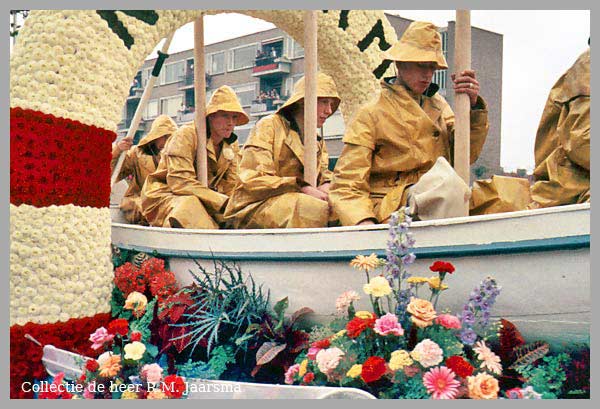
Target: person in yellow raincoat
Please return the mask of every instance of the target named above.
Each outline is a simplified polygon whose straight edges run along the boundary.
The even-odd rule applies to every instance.
[[[536,181],[531,190],[532,201],[528,208],[548,207],[586,202],[590,202],[590,104],[591,100],[590,81],[590,51],[588,48],[556,83],[549,94],[537,132],[535,146],[535,165],[534,176]]]
[[[132,138],[124,138],[113,146],[111,168],[112,173],[122,151],[127,151],[120,171],[117,177],[117,181],[130,177],[128,188],[121,202],[120,207],[126,220],[130,223],[148,225],[147,220],[143,217],[141,205],[141,191],[148,175],[155,171],[160,159],[160,153],[169,138],[177,129],[176,123],[167,115],[160,115],[153,122],[149,133],[141,139],[136,146],[132,148]]]
[[[226,219],[231,220],[235,228],[276,228],[327,227],[330,211],[328,200],[328,192],[332,174],[328,169],[329,159],[324,141],[318,137],[317,168],[318,172],[317,187],[311,186],[303,180],[304,160],[304,85],[305,81],[303,76],[296,84],[292,95],[277,112],[260,120],[252,130],[243,150],[239,174],[240,178],[225,212]],[[324,123],[338,108],[340,100],[333,78],[323,73],[317,73],[317,127],[322,127]]]
[[[454,113],[445,99],[437,93],[439,87],[431,82],[435,70],[448,68],[442,52],[441,38],[434,24],[423,22],[412,22],[396,45],[386,51],[384,58],[395,62],[398,77],[383,79],[381,93],[377,98],[360,109],[347,129],[343,139],[344,147],[335,167],[330,197],[334,209],[343,225],[385,223],[392,213],[407,204],[408,188],[418,182],[421,177],[431,169],[441,156],[452,164],[454,129]],[[455,93],[467,93],[471,103],[471,125],[470,158],[472,164],[481,152],[488,131],[487,106],[479,95],[479,85],[474,71],[468,70],[452,76]]]
[[[180,228],[213,229],[224,228],[223,211],[237,180],[240,151],[237,137],[233,132],[235,127],[249,123],[249,117],[244,111],[233,89],[228,86],[222,86],[215,91],[206,107],[208,176],[209,187],[203,186],[197,179],[196,166],[196,152],[198,140],[194,122],[183,125],[171,138],[164,149],[157,170],[149,176],[142,192],[142,206],[144,215],[152,226]]]

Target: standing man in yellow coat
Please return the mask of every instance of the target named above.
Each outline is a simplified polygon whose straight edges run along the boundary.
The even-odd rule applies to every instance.
[[[113,146],[111,165],[111,172],[113,172],[121,152],[127,150],[117,181],[130,177],[128,188],[120,204],[120,208],[129,223],[148,225],[147,219],[143,218],[140,193],[147,177],[156,170],[160,159],[160,153],[169,138],[177,129],[176,123],[167,115],[160,115],[153,122],[149,133],[139,141],[138,145],[132,148],[131,138],[124,138]]]
[[[590,201],[590,104],[591,100],[590,81],[590,50],[588,49],[577,60],[574,64],[554,85],[547,100],[537,132],[535,146],[535,165],[534,176],[536,181],[531,190],[532,201],[529,208],[549,207]]]
[[[448,67],[442,52],[441,38],[434,24],[423,22],[412,22],[400,40],[386,52],[385,59],[395,61],[398,76],[394,78],[383,79],[381,93],[376,99],[361,108],[347,129],[343,140],[345,145],[336,165],[330,196],[334,209],[343,225],[384,223],[394,211],[407,204],[408,188],[415,183],[434,166],[440,157],[451,163],[453,154],[454,124],[454,113],[444,98],[436,93],[439,87],[431,82],[434,72]],[[488,125],[486,104],[479,95],[479,85],[474,71],[468,70],[452,76],[455,93],[467,93],[471,102],[471,164],[479,157],[487,135]],[[449,191],[440,192],[440,200]]]
[[[260,120],[253,129],[244,147],[239,174],[240,178],[225,212],[226,219],[231,220],[235,228],[278,228],[323,227],[327,226],[330,211],[328,196],[331,173],[328,169],[328,156],[324,141],[318,137],[317,168],[319,172],[316,187],[311,186],[303,180],[304,160],[304,105],[305,81],[303,76],[296,84],[292,95],[276,113]],[[324,123],[338,108],[340,100],[334,81],[330,76],[319,72],[317,79],[317,127],[322,127]]]
[[[249,122],[249,117],[244,111],[233,89],[224,85],[215,91],[206,107],[207,135],[208,187],[202,185],[196,178],[196,152],[198,140],[194,122],[184,125],[174,134],[165,147],[157,170],[149,176],[142,193],[142,206],[144,215],[152,226],[180,228],[217,229],[224,226],[223,211],[238,177],[238,166],[240,158],[240,151],[236,136],[233,132],[235,126],[243,125]]]

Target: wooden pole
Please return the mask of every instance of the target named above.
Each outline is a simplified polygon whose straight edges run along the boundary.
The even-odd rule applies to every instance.
[[[454,146],[454,167],[459,176],[464,180],[467,185],[470,185],[470,100],[468,94],[455,94],[455,123]],[[455,60],[455,72],[458,76],[462,71],[471,69],[471,35],[470,10],[456,10]],[[468,216],[469,204],[467,200],[464,216]]]
[[[197,137],[196,166],[197,180],[201,182],[204,186],[208,186],[207,159],[207,135],[205,114],[206,100],[205,56],[204,51],[204,37],[203,14],[195,20],[194,27],[194,68],[195,112],[194,119]]]
[[[315,187],[317,186],[317,82],[317,13],[313,10],[306,10],[304,13],[304,46],[305,54],[304,58],[305,70],[304,123],[304,178],[306,182]]]
[[[159,53],[150,77],[147,83],[137,107],[126,136],[122,139],[131,137],[132,139],[138,128],[144,111],[150,98],[154,85],[160,73],[163,64],[168,55],[168,49],[175,33],[173,31],[166,39]],[[111,189],[112,189],[121,170],[125,157],[126,152],[124,151],[120,153],[119,158],[111,176]]]

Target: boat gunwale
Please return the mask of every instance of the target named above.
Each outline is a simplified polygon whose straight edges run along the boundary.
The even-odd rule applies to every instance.
[[[316,228],[265,229],[221,229],[217,230],[209,229],[186,229],[146,226],[125,223],[111,222],[112,227],[122,228],[167,234],[188,235],[199,234],[222,235],[271,235],[275,234],[279,235],[294,234],[313,234],[329,232],[334,233],[352,232],[359,231],[379,231],[389,229],[389,224],[381,224],[362,226],[347,226]],[[579,212],[592,209],[590,203],[578,204],[512,212],[450,218],[425,221],[415,221],[411,223],[411,228],[421,228],[446,226],[475,223],[489,221],[524,218],[548,214],[572,212]]]

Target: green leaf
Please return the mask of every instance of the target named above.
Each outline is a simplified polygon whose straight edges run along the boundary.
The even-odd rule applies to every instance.
[[[146,351],[151,358],[155,358],[156,357],[158,353],[158,349],[155,345],[149,344],[145,344],[146,346]]]
[[[289,305],[288,297],[285,297],[277,302],[273,308],[273,309],[277,316],[278,321],[283,321],[283,319],[285,312]]]

